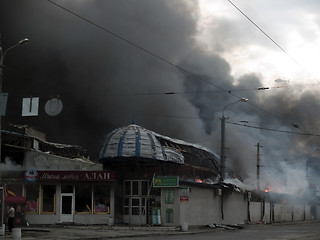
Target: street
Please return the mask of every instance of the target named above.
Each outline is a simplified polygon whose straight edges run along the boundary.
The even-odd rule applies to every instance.
[[[125,238],[127,237],[121,239],[126,240],[132,239],[139,240],[145,240],[149,239],[156,240],[160,240],[164,239],[168,240],[172,239],[177,240],[188,240],[188,239],[192,240],[196,238],[198,240],[214,239],[215,240],[231,240],[235,239],[240,240],[246,240],[250,239],[261,240],[290,240],[296,239],[311,240],[320,240],[320,222],[314,222],[312,223],[285,224],[261,225],[250,225],[241,230],[228,231],[216,231],[201,233],[193,234],[171,235],[163,235],[143,237]]]
[[[298,239],[309,240],[320,240],[320,221],[315,222],[303,222],[291,223],[265,224],[245,225],[243,229],[231,230],[219,229],[214,229],[202,227],[191,227],[188,232],[186,232],[158,227],[134,227],[134,228],[119,226],[107,227],[109,226],[90,226],[86,225],[78,226],[53,225],[49,226],[34,226],[22,229],[21,239],[42,239],[51,240],[60,239],[69,240],[73,239],[90,240],[118,238],[125,240],[182,240],[205,240],[209,239],[220,240],[231,240],[235,239],[240,240],[246,240],[250,239],[259,240],[294,240]],[[7,232],[5,236],[0,236],[0,239],[12,239],[13,235]]]

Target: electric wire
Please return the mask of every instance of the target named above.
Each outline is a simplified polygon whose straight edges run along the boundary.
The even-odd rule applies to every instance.
[[[299,135],[308,136],[313,136],[320,137],[320,135],[318,134],[314,134],[302,132],[295,132],[283,130],[268,128],[261,127],[249,125],[248,124],[238,123],[234,122],[226,121],[226,123],[235,125],[244,127],[256,129],[270,131],[284,133]]]
[[[243,97],[237,95],[231,91],[225,89],[217,84],[214,83],[176,64],[160,56],[155,53],[148,50],[133,42],[128,40],[123,37],[92,21],[72,11],[56,3],[51,0],[46,0],[50,3],[71,14],[96,27],[101,30],[111,35],[132,46],[170,65],[184,73],[185,73],[194,77],[197,79],[207,83],[214,86],[222,91],[231,95],[239,100],[241,100]],[[247,104],[261,111],[278,119],[282,122],[286,122],[288,124],[293,124],[288,121],[283,119],[277,115],[262,108],[248,101]],[[283,51],[286,53],[286,51],[278,44],[267,34],[244,13],[229,0],[228,1],[235,7],[251,22],[261,31]]]
[[[282,47],[268,34],[260,27],[250,18],[249,18],[247,14],[245,13],[230,0],[226,0],[235,8],[248,20],[261,32],[273,43],[283,52],[296,64],[300,67],[308,74],[318,83],[320,83],[320,81],[316,78],[304,67],[294,58]]]

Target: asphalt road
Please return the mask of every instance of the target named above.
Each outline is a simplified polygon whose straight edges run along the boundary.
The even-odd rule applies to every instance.
[[[157,227],[130,229],[122,227],[94,226],[58,226],[54,225],[50,226],[43,226],[23,228],[21,233],[22,237],[21,239],[28,240],[40,239],[53,240],[59,239],[64,240],[94,240],[92,239],[98,240],[114,238],[125,240],[195,240],[235,240],[246,240],[250,239],[257,240],[295,240],[299,239],[308,240],[320,240],[320,221],[315,222],[304,222],[285,224],[272,224],[248,225],[244,226],[244,229],[230,230],[203,228],[189,228],[189,232],[174,231]],[[5,236],[0,236],[0,239],[12,239],[12,234],[7,232]]]
[[[161,239],[170,240],[195,240],[210,240],[246,240],[250,239],[257,240],[295,240],[299,239],[308,240],[320,240],[320,222],[313,222],[311,223],[283,224],[261,225],[250,225],[241,230],[229,231],[216,231],[200,233],[183,235],[163,235],[143,237],[126,238],[126,237],[120,239],[125,240],[150,240],[148,239],[157,240],[163,240]]]

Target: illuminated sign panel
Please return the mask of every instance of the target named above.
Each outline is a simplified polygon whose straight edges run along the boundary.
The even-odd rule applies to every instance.
[[[179,185],[179,177],[177,176],[155,176],[153,183],[153,186],[156,187],[178,187]]]
[[[115,179],[115,175],[113,172],[107,171],[37,171],[37,181],[45,182],[60,181],[94,181],[96,182],[111,181]]]

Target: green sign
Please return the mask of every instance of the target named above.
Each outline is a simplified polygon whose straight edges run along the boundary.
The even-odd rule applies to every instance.
[[[179,185],[179,177],[177,176],[157,176],[154,178],[153,185],[155,187],[178,187]]]
[[[165,193],[165,203],[170,203],[170,204],[174,203],[174,201],[173,190],[166,190]]]

